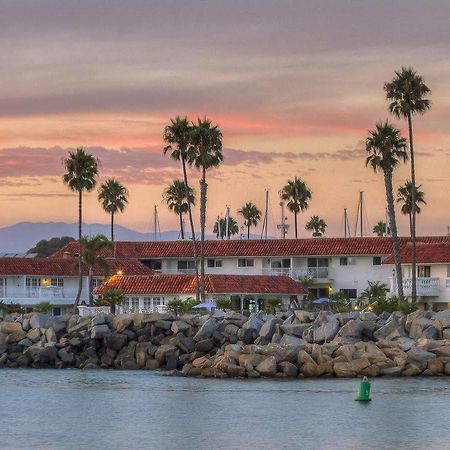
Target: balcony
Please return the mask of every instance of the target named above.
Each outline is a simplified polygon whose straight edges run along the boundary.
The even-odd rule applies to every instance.
[[[418,297],[437,297],[441,296],[445,292],[450,291],[450,278],[439,278],[425,277],[421,277],[416,279],[416,292]],[[412,278],[403,278],[403,290],[405,296],[412,296]],[[391,292],[395,295],[397,291],[395,283],[395,279],[390,279],[391,288]]]
[[[262,274],[267,275],[283,275],[288,276],[294,279],[299,280],[306,278],[319,279],[329,279],[329,267],[306,267],[304,268],[276,268],[262,269]]]

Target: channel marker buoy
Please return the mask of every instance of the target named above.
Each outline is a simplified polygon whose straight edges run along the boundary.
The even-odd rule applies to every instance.
[[[370,395],[370,391],[371,385],[367,377],[365,375],[359,385],[358,394],[355,400],[361,402],[366,402],[371,401]]]

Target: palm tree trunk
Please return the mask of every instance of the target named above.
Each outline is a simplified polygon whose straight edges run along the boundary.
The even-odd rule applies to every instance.
[[[295,236],[296,240],[298,238],[297,225],[297,212],[294,212],[294,216],[295,232]]]
[[[206,216],[207,187],[206,178],[206,171],[203,166],[202,173],[202,178],[200,182],[200,212],[201,234],[201,244],[200,249],[201,269],[200,292],[201,301],[205,303],[205,285],[204,281],[205,271],[204,245],[205,236]]]
[[[250,223],[247,227],[248,231],[247,236],[248,241],[250,238]]]
[[[184,240],[184,232],[183,223],[182,214],[180,211],[179,217],[180,225],[180,229],[181,239]]]
[[[195,265],[195,275],[196,297],[196,301],[199,301],[199,284],[198,263],[196,243],[195,230],[193,219],[191,204],[189,200],[189,188],[186,167],[186,161],[184,156],[181,156],[183,176],[184,181],[186,190],[186,197],[188,200],[188,213],[191,231],[191,235],[194,261]]]
[[[412,291],[411,293],[412,301],[415,302],[417,297],[416,292],[416,224],[416,194],[415,167],[415,163],[413,145],[413,137],[412,120],[411,113],[409,113],[408,116],[409,141],[410,147],[411,178],[412,185],[411,198],[411,230],[412,252]]]
[[[80,301],[81,294],[82,290],[82,235],[82,192],[80,189],[78,192],[79,196],[78,209],[78,214],[79,218],[78,225],[78,289],[76,297],[73,308],[73,314],[77,314],[77,307]]]
[[[112,212],[111,215],[111,242],[114,242],[114,212]]]
[[[384,177],[386,194],[388,210],[389,219],[391,228],[391,237],[393,248],[395,261],[395,265],[397,288],[397,293],[400,301],[403,301],[404,297],[403,290],[403,282],[399,239],[398,240],[394,203],[393,191],[392,184],[392,172],[384,172]]]
[[[93,268],[91,267],[89,267],[88,276],[88,280],[89,298],[89,305],[92,306],[93,304],[93,297],[92,293],[93,289]]]

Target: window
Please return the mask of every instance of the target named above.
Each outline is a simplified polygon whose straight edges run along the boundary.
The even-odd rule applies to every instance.
[[[254,261],[253,259],[243,258],[239,258],[238,261],[238,267],[253,267],[254,265]]]
[[[99,286],[103,283],[103,279],[101,278],[93,278],[92,281],[93,287],[94,289]]]
[[[162,261],[157,259],[149,259],[147,260],[141,260],[142,263],[148,267],[156,271],[161,271],[162,269]]]
[[[56,287],[63,287],[64,285],[64,279],[62,278],[52,278],[51,281],[51,286]]]
[[[309,258],[307,259],[307,263],[308,267],[312,268],[321,267],[328,267],[329,263],[329,262],[328,258],[324,258],[323,257],[319,258]]]
[[[431,277],[431,266],[417,266],[417,277]]]
[[[349,257],[345,256],[347,257],[340,257],[340,264],[341,266],[356,265],[356,261],[354,257]]]
[[[191,260],[178,260],[177,263],[177,270],[183,272],[188,272],[192,271],[192,273],[195,269],[195,261]]]
[[[381,265],[381,256],[374,256],[373,259],[373,263],[374,267],[376,265],[378,265],[376,266]]]
[[[132,311],[138,311],[139,309],[139,298],[137,297],[132,297],[131,300],[131,307]]]
[[[208,259],[207,262],[207,267],[210,268],[216,268],[223,267],[223,261],[218,259]]]
[[[340,289],[340,292],[344,294],[348,299],[356,299],[357,297],[357,289]]]
[[[290,268],[291,264],[291,260],[289,259],[272,259],[271,262],[271,268],[273,269]]]
[[[26,280],[26,287],[29,288],[35,288],[40,287],[41,283],[41,279],[36,277],[27,277]]]
[[[60,316],[61,314],[61,308],[59,307],[54,307],[53,310],[53,316]]]

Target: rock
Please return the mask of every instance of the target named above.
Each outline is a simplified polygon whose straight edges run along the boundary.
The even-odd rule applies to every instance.
[[[370,361],[366,358],[360,358],[354,360],[350,362],[339,362],[334,364],[333,367],[335,373],[337,377],[353,377],[359,374],[364,369],[371,365]]]
[[[102,339],[107,336],[110,332],[110,330],[107,324],[99,324],[101,325],[96,325],[92,327],[90,335],[91,339]]]
[[[306,330],[303,334],[303,339],[308,342],[319,343],[319,344],[332,341],[337,334],[339,330],[339,322],[335,316],[328,316],[323,314],[318,316],[318,317],[311,327]]]
[[[298,372],[298,371],[297,367],[293,364],[287,361],[284,361],[278,364],[278,369],[289,377],[296,377]]]
[[[113,332],[110,334],[105,336],[105,342],[107,347],[117,351],[120,351],[126,344],[128,340],[127,336],[124,335],[117,332]]]
[[[360,315],[360,319],[363,321],[375,321],[379,318],[378,317],[375,313],[371,312],[361,312]]]
[[[26,338],[25,338],[18,342],[18,345],[20,345],[24,347],[28,347],[32,345],[33,345],[33,343],[30,339]],[[2,352],[0,347],[0,349],[0,355]]]
[[[311,326],[309,323],[298,323],[296,324],[284,324],[280,326],[281,330],[285,333],[289,335],[293,335],[295,336],[302,337],[303,333],[307,328]]]
[[[276,360],[274,356],[270,356],[257,365],[256,370],[259,373],[263,376],[270,377],[275,375],[277,371],[277,364]]]
[[[100,313],[92,318],[91,323],[92,326],[100,325],[105,324],[110,322],[109,317],[108,319],[108,314],[104,313]]]
[[[45,332],[46,341],[49,342],[55,342],[57,341],[56,336],[55,330],[52,328],[48,328]]]
[[[190,353],[194,351],[195,347],[195,342],[193,338],[191,337],[186,337],[182,335],[178,335],[179,337],[177,344],[177,345],[180,349],[182,351],[186,353]]]
[[[426,328],[425,328],[422,333],[420,337],[423,338],[433,340],[438,340],[441,334],[438,329],[437,330],[434,326],[430,326]]]
[[[64,347],[57,352],[58,354],[58,356],[61,360],[62,361],[67,364],[72,364],[74,361],[74,355],[73,353],[69,353]]]
[[[299,323],[308,323],[312,321],[313,319],[312,314],[307,311],[301,310],[295,310],[294,313],[296,322]]]
[[[350,311],[352,312],[340,313],[335,316],[338,320],[340,324],[340,326],[344,326],[346,324],[350,321],[359,319],[360,315],[360,313],[356,311]]]
[[[135,355],[138,366],[142,368],[145,367],[149,356],[149,351],[154,346],[149,342],[144,342],[142,343],[138,343],[136,346]]]
[[[240,328],[237,334],[237,338],[242,341],[246,344],[250,344],[254,342],[254,335],[255,331],[252,329],[248,328],[246,329],[242,327],[243,328]]]
[[[185,322],[180,320],[175,320],[171,325],[171,330],[174,334],[181,333],[182,333],[187,330],[191,329],[191,325],[190,325]]]
[[[391,368],[386,368],[380,369],[380,376],[395,377],[397,377],[401,375],[402,373],[402,368],[400,367],[389,367]]]
[[[282,320],[277,318],[271,318],[270,320],[264,323],[259,332],[260,337],[269,340],[271,340],[273,335],[275,331],[275,326],[278,324],[282,324]]]
[[[211,339],[204,339],[195,343],[195,350],[198,351],[206,353],[212,350],[214,346],[214,341]]]
[[[449,357],[450,357],[450,345],[445,345],[436,348],[432,350],[431,351],[438,356]]]
[[[281,339],[280,341],[280,345],[285,346],[289,349],[292,350],[298,350],[306,345],[306,343],[304,340],[292,335],[284,335]]]
[[[156,327],[165,330],[170,330],[173,322],[166,320],[159,320],[154,323]]]
[[[429,359],[436,358],[435,354],[419,348],[416,347],[411,349],[407,352],[408,359],[413,361],[420,362],[427,362]]]
[[[363,323],[359,318],[357,319],[352,319],[348,321],[345,325],[343,325],[338,334],[341,336],[346,337],[351,337],[360,338],[362,334],[362,331],[364,327]]]
[[[98,365],[90,362],[88,363],[87,364],[83,366],[83,370],[95,370],[101,368]]]
[[[203,369],[204,368],[210,363],[210,358],[206,356],[205,356],[194,359],[192,362],[192,366],[195,368]]]
[[[175,354],[178,354],[178,350],[174,346],[167,344],[163,344],[165,345],[162,345],[156,350],[155,355],[155,359],[159,361],[162,364],[167,361],[170,357],[171,356]]]
[[[46,314],[37,313],[33,313],[30,318],[29,324],[32,329],[39,328],[47,328],[47,324],[50,318],[50,316]]]
[[[56,333],[57,333],[66,329],[67,327],[68,320],[67,316],[53,316],[48,319],[47,327],[49,328],[53,328],[55,332]]]
[[[443,374],[444,370],[444,364],[442,360],[438,358],[434,359],[432,359],[428,360],[427,364],[427,368],[431,373],[433,375],[439,375]]]
[[[212,337],[217,328],[217,323],[215,319],[211,318],[207,320],[206,320],[195,335],[194,338],[195,341],[199,341]]]
[[[17,332],[21,332],[23,331],[22,326],[22,324],[18,322],[0,322],[0,333],[6,334],[6,335]]]
[[[419,317],[414,320],[410,323],[409,334],[410,337],[414,339],[418,339],[422,334],[425,329],[431,326],[434,322],[431,320],[425,317]]]
[[[436,313],[435,318],[435,323],[434,325],[437,329],[442,330],[448,328],[450,328],[450,310],[446,310]]]
[[[402,376],[406,376],[406,377],[419,375],[420,374],[422,373],[422,369],[417,365],[413,363],[409,363],[411,364],[407,364],[405,368],[402,372]]]
[[[245,368],[235,364],[226,364],[225,369],[226,373],[231,377],[237,378],[238,377],[244,377],[245,375]],[[203,376],[203,371],[202,374]]]
[[[21,329],[19,330],[21,331],[16,331],[11,333],[7,335],[6,339],[6,343],[16,343],[24,339],[27,335],[27,333]]]
[[[261,329],[264,323],[263,320],[262,320],[254,315],[250,315],[248,321],[243,324],[242,328],[246,329],[250,329],[256,331],[258,334]]]
[[[236,325],[234,323],[230,323],[226,325],[223,334],[229,338],[232,337],[237,337],[237,334],[240,328]]]
[[[446,340],[450,340],[450,328],[446,328],[442,330],[442,338]]]
[[[224,319],[228,321],[240,321],[244,322],[245,320],[245,316],[235,311],[227,311],[225,314]]]
[[[211,317],[217,320],[223,320],[225,316],[225,312],[224,311],[220,309],[216,309],[212,315]]]
[[[403,335],[402,331],[398,322],[395,318],[393,318],[380,328],[374,332],[374,338],[378,340],[384,339],[385,340],[392,340]]]
[[[128,315],[122,314],[124,315],[118,315],[114,316],[112,323],[112,327],[118,332],[120,333],[127,329],[133,322],[133,318],[132,316],[127,314]]]
[[[72,326],[68,328],[68,333],[70,334],[81,331],[88,330],[88,328],[90,324],[91,319],[89,317],[87,318],[81,318],[79,322]],[[70,325],[70,320],[69,323]]]
[[[371,365],[363,369],[358,373],[361,375],[366,376],[372,378],[379,376],[380,372],[380,368],[378,365],[374,364]]]
[[[24,331],[29,331],[31,327],[30,325],[30,321],[29,318],[24,318],[23,322],[22,323],[22,327]]]

